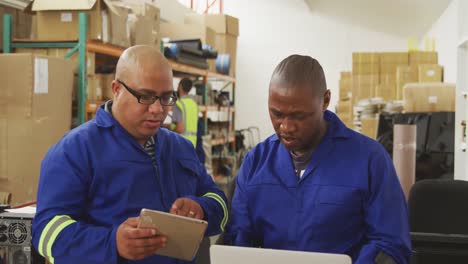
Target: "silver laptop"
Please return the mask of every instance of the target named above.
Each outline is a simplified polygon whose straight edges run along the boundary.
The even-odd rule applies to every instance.
[[[210,248],[210,254],[211,264],[277,264],[352,264],[352,260],[349,256],[340,254],[331,254],[299,251],[279,250],[256,248],[239,247],[231,246],[212,245]]]

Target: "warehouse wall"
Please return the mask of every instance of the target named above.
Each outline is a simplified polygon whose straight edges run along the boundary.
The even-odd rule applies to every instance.
[[[236,108],[236,128],[240,129],[250,126],[259,126],[263,139],[273,133],[267,109],[268,85],[271,74],[274,68],[282,59],[291,54],[295,53],[311,55],[319,60],[324,68],[329,88],[332,92],[332,102],[329,108],[333,110],[337,100],[339,73],[346,70],[351,70],[351,52],[356,51],[401,51],[407,49],[407,39],[403,37],[369,30],[358,25],[350,25],[319,13],[311,11],[303,0],[259,0],[255,1],[241,0],[234,1],[224,1],[224,13],[240,18],[240,34],[238,41]]]
[[[436,50],[439,54],[439,64],[444,65],[444,77],[445,82],[456,83],[457,63],[457,46],[459,41],[458,36],[458,0],[453,0],[440,17],[432,26],[425,35],[421,43],[420,47],[422,50],[425,46],[425,38],[435,38]]]

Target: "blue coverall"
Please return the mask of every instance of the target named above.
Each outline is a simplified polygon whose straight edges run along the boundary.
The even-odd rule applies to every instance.
[[[49,150],[42,163],[37,200],[37,213],[33,221],[33,244],[40,253],[56,263],[78,264],[125,263],[156,263],[161,264],[190,263],[156,255],[139,261],[128,261],[119,257],[116,246],[116,233],[118,226],[128,218],[138,216],[141,209],[146,208],[169,212],[172,203],[178,198],[183,197],[191,198],[200,204],[209,223],[206,235],[220,234],[228,220],[225,194],[218,188],[199,161],[192,144],[181,136],[161,127],[155,136],[155,154],[157,162],[157,169],[153,165],[151,157],[109,113],[104,111],[102,107],[98,110],[96,118],[71,131]]]
[[[236,180],[237,185],[232,204],[232,220],[228,227],[226,238],[231,244],[242,246],[258,246],[267,248],[348,254],[353,260],[353,264],[374,263],[374,258],[381,251],[392,257],[398,263],[408,263],[411,251],[407,207],[405,199],[391,159],[381,144],[346,127],[335,114],[327,110],[323,115],[328,124],[327,132],[313,153],[311,160],[301,179],[297,178],[289,150],[285,148],[276,135],[270,137],[250,151],[246,156]]]

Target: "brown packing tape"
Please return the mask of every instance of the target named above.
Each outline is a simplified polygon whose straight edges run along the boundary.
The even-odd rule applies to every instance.
[[[394,125],[393,152],[393,160],[398,177],[404,193],[407,199],[411,188],[415,181],[416,153],[416,145],[417,129],[416,125],[405,125],[397,124]]]

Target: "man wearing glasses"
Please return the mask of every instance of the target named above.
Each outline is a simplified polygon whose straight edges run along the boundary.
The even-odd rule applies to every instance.
[[[125,263],[130,260],[134,263],[190,263],[156,255],[156,251],[164,246],[170,237],[159,235],[155,229],[139,229],[137,217],[142,207],[209,221],[207,236],[222,232],[227,221],[226,199],[198,160],[191,142],[172,132],[160,127],[167,115],[169,107],[178,101],[172,87],[172,71],[168,61],[152,46],[134,46],[124,51],[117,64],[115,79],[112,83],[113,99],[100,107],[94,119],[71,131],[49,150],[42,162],[37,201],[37,212],[33,225],[33,244],[38,251],[52,263]]]

